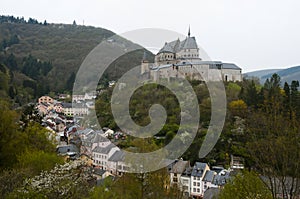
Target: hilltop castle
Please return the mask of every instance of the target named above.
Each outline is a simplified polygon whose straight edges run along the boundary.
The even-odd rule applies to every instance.
[[[181,41],[178,39],[174,41],[165,44],[158,52],[155,57],[155,63],[150,65],[148,61],[145,52],[142,60],[141,69],[141,74],[148,74],[153,81],[157,81],[161,78],[166,78],[169,80],[172,78],[186,78],[198,80],[215,81],[221,78],[215,77],[221,74],[223,81],[242,81],[242,69],[234,64],[230,63],[223,63],[219,61],[207,61],[202,59],[199,50],[195,37],[190,37],[190,30],[189,28],[188,35],[185,40]]]

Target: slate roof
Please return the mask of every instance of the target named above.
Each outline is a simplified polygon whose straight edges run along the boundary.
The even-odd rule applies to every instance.
[[[170,172],[173,173],[182,174],[189,165],[189,161],[178,160],[172,167]]]
[[[195,37],[187,37],[183,42],[182,40],[183,45],[182,49],[198,49],[198,48]]]
[[[212,182],[212,183],[219,186],[224,186],[229,179],[230,177],[230,173],[227,171],[222,170],[224,171],[220,172],[217,176],[216,174]]]
[[[67,154],[69,152],[74,152],[78,153],[79,151],[79,150],[75,145],[71,144],[70,145],[58,146],[56,150],[57,153],[60,154]]]
[[[241,70],[241,68],[232,63],[223,63],[222,66],[223,69],[232,69]]]
[[[202,177],[204,173],[204,171],[207,165],[206,163],[196,162],[193,168],[191,176]]]
[[[62,107],[65,108],[72,108],[72,103],[61,103]]]
[[[99,168],[94,168],[93,171],[93,173],[97,175],[102,176],[106,171]]]
[[[166,52],[175,53],[177,49],[176,50],[176,46],[178,46],[178,42],[181,42],[178,40],[176,40],[168,43],[166,42],[162,49],[158,52],[158,54],[161,53]]]
[[[207,189],[204,193],[204,195],[203,199],[213,199],[217,197],[219,195],[220,189],[216,188],[211,188]]]
[[[190,177],[193,169],[193,167],[190,167],[186,168],[184,172],[183,171],[182,176]]]
[[[160,50],[158,53],[158,54],[166,52],[172,53],[176,53],[183,49],[198,49],[198,46],[195,37],[187,37],[186,39],[180,42],[180,40],[178,39],[168,43],[166,42],[164,46]]]
[[[98,146],[93,149],[93,152],[98,153],[104,154],[108,154],[112,148],[117,147],[112,143],[107,146],[105,147],[98,147]]]
[[[102,135],[101,136],[101,131],[100,133],[99,131],[95,133],[94,136],[91,141],[93,143],[97,143],[106,142],[110,140]]]
[[[120,151],[116,151],[108,160],[109,161],[116,162],[120,161],[124,161],[125,157],[125,156],[124,152]]]
[[[209,65],[209,68],[212,69],[228,69],[241,70],[241,68],[236,65],[232,63],[223,63],[219,61],[199,61],[187,62],[187,60],[183,60],[183,61],[177,64],[174,64],[174,66],[178,66],[178,67],[190,65]],[[151,70],[155,70],[156,71],[161,69],[173,67],[173,64],[165,64],[167,65],[162,65],[155,67],[151,68]]]
[[[208,172],[207,170],[203,179],[203,181],[210,182],[212,182],[216,173],[214,171],[208,170]]]
[[[88,129],[79,130],[75,133],[78,135],[88,135],[92,133],[93,132],[95,131],[92,129],[86,128]]]

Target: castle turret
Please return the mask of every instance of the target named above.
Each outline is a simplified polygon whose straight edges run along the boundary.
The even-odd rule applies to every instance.
[[[141,74],[143,74],[147,72],[149,72],[150,68],[149,70],[149,61],[147,59],[147,55],[146,51],[144,51],[143,60],[142,58],[141,67]]]

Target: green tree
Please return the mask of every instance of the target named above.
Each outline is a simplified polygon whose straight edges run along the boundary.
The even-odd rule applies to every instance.
[[[292,108],[294,113],[299,117],[300,115],[299,110],[300,112],[300,97],[298,89],[299,85],[299,81],[295,81],[295,80],[291,82],[291,95],[290,93],[291,99],[291,108]]]
[[[225,185],[224,189],[222,189],[220,194],[218,198],[221,199],[271,199],[272,197],[271,193],[265,185],[257,173],[245,171],[237,175],[230,181]]]
[[[284,95],[285,93],[284,98],[283,104],[285,111],[289,114],[287,115],[291,116],[291,93],[290,88],[287,82],[285,82],[284,86],[283,90],[284,88]]]

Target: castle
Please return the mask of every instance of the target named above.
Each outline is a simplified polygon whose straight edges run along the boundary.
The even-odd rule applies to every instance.
[[[219,61],[208,61],[202,60],[197,43],[195,37],[190,37],[190,30],[189,28],[188,35],[185,40],[181,41],[178,39],[174,41],[167,43],[162,47],[156,55],[154,64],[150,64],[148,61],[145,52],[141,65],[141,74],[148,74],[151,79],[155,81],[159,81],[159,79],[164,78],[169,80],[173,78],[187,78],[195,80],[210,81],[216,81],[222,78],[223,81],[242,81],[242,69],[234,64],[232,63],[223,63]]]

